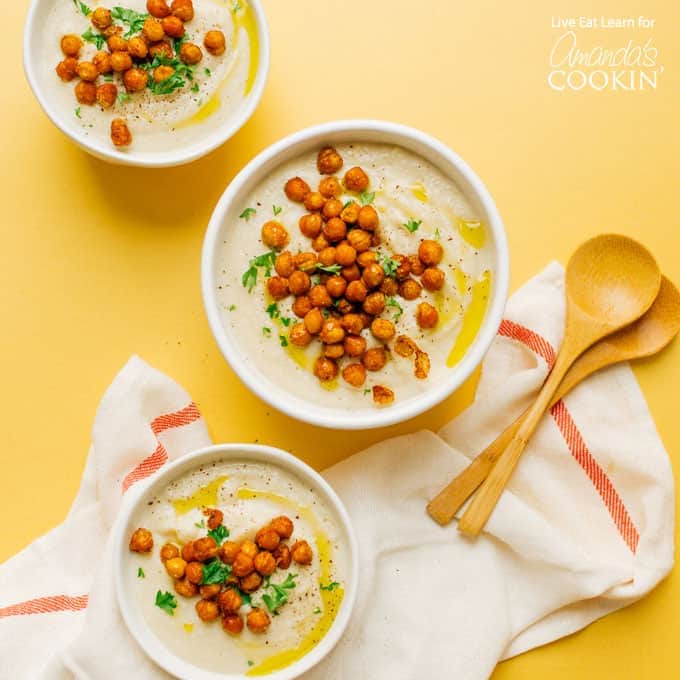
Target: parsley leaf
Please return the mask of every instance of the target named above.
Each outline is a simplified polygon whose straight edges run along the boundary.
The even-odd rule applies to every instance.
[[[80,106],[76,108],[75,108],[74,112],[76,117],[80,119],[82,119],[81,111],[81,107]]]
[[[232,304],[226,309],[231,312],[232,311],[236,310],[236,308],[237,308],[235,304]]]
[[[257,282],[258,276],[258,268],[264,268],[266,277],[270,276],[276,256],[276,252],[272,250],[250,260],[248,270],[242,275],[242,285],[247,288],[250,293]]]
[[[380,254],[380,263],[386,275],[386,276],[394,278],[396,276],[396,272],[400,265],[401,264],[397,261],[384,255]]]
[[[419,226],[422,224],[422,220],[418,220],[418,221],[409,218],[408,222],[402,224],[403,227],[407,229],[411,234],[418,230]]]
[[[278,216],[282,211],[282,207],[274,205],[272,205],[272,208],[274,216]]]
[[[131,96],[126,92],[120,92],[117,96],[117,102],[121,104],[122,104],[130,100]]]
[[[92,14],[92,10],[86,4],[80,0],[73,0],[73,3],[77,10],[79,10],[84,16],[88,17]]]
[[[238,588],[234,588],[241,598],[243,604],[245,605],[252,606],[252,598],[250,594],[246,593],[240,589]]]
[[[439,229],[438,226],[435,230],[435,239],[440,240],[441,238],[441,234]]]
[[[81,36],[85,41],[94,44],[98,50],[102,49],[106,41],[103,35],[93,32],[92,28],[88,28]]]
[[[237,1],[235,2],[234,2],[232,10],[235,15],[242,7],[241,3]]]
[[[197,93],[198,93],[200,89],[198,83],[194,83],[191,89],[192,92]]]
[[[280,313],[277,302],[272,302],[266,309],[267,314],[269,315],[271,319],[277,319],[280,315]]]
[[[289,573],[285,581],[280,584],[267,583],[266,588],[269,592],[263,595],[263,601],[272,614],[278,615],[278,609],[282,606],[287,603],[292,590],[296,587],[295,579],[298,575]]]
[[[359,198],[362,205],[368,205],[372,203],[375,197],[375,192],[368,192],[364,191],[360,193]]]
[[[264,336],[269,337],[271,336],[271,328],[267,327],[263,327],[262,330]]]
[[[209,68],[205,68],[204,71],[206,76],[209,77],[211,76],[211,70]]]
[[[111,15],[113,19],[127,25],[128,26],[128,30],[124,37],[129,38],[136,33],[141,32],[145,21],[149,16],[149,14],[137,12],[134,10],[116,6],[111,11]]]
[[[200,522],[196,523],[194,523],[194,526],[198,528],[205,528],[205,521],[203,518]]]
[[[281,347],[285,347],[284,348],[288,346],[288,339],[283,335],[281,335],[279,336]]]
[[[339,587],[340,587],[340,583],[336,581],[332,582],[327,585],[320,584],[320,589],[322,590],[331,592],[335,590]]]
[[[219,547],[225,539],[229,537],[229,530],[223,525],[221,524],[214,529],[207,532],[207,535],[214,539]]]
[[[202,585],[218,584],[222,584],[230,574],[232,570],[230,566],[223,563],[219,559],[215,559],[202,565]]]
[[[239,216],[239,218],[244,219],[249,222],[250,217],[256,214],[257,210],[249,207],[248,206]]]
[[[320,614],[322,610],[318,606],[313,610],[313,614]]]
[[[343,204],[343,210],[345,209],[353,203],[353,202],[351,199],[347,201]]]
[[[144,570],[140,567],[139,566],[137,574],[138,578],[145,578],[145,574]]]
[[[340,264],[326,265],[321,265],[317,264],[316,266],[317,270],[320,270],[327,273],[336,274],[341,271],[342,267]]]
[[[174,610],[177,606],[177,602],[175,596],[171,593],[166,591],[165,593],[158,589],[155,600],[155,605],[164,610],[168,614],[172,616],[174,615]]]
[[[364,388],[363,393],[365,395],[371,393],[371,388]]]
[[[400,304],[395,297],[390,296],[386,298],[386,306],[394,308],[397,310],[393,317],[393,321],[398,321],[404,312],[403,308]]]

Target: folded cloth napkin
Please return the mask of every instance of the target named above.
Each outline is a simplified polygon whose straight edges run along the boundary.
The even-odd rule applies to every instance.
[[[564,319],[563,270],[554,263],[515,294],[486,360],[474,404],[438,434],[419,432],[380,443],[324,472],[346,504],[358,534],[361,554],[361,585],[356,610],[345,636],[331,655],[304,677],[308,680],[382,680],[426,678],[485,678],[504,659],[578,630],[598,618],[644,596],[670,571],[673,559],[673,481],[669,462],[630,367],[623,365],[601,372],[573,391],[545,417],[480,539],[471,541],[459,535],[454,526],[439,527],[425,514],[425,503],[480,450],[525,409],[542,384],[560,342]],[[211,442],[197,408],[179,386],[135,357],[120,372],[102,400],[93,429],[93,442],[80,491],[65,522],[0,567],[0,678],[15,680],[26,678],[71,679],[168,678],[150,662],[128,633],[115,603],[109,531],[128,488],[173,459]]]

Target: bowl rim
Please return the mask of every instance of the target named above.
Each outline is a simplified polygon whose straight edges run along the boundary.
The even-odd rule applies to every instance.
[[[255,80],[239,115],[229,121],[229,125],[218,127],[211,137],[209,142],[197,142],[189,146],[177,148],[164,152],[161,157],[139,157],[133,149],[123,153],[112,148],[94,138],[78,136],[65,125],[65,115],[54,104],[41,87],[37,72],[36,55],[30,48],[38,17],[38,10],[41,0],[32,0],[25,20],[22,44],[24,72],[30,88],[43,111],[55,126],[78,146],[98,159],[120,165],[149,168],[166,168],[187,164],[205,156],[221,146],[234,136],[252,116],[260,102],[264,92],[270,68],[270,38],[266,16],[260,0],[247,0],[254,14],[259,44],[259,61]]]
[[[250,676],[243,674],[228,674],[205,670],[175,655],[153,632],[141,615],[134,615],[132,601],[125,586],[122,564],[128,549],[129,523],[151,491],[160,488],[185,472],[203,463],[225,459],[242,460],[276,465],[314,486],[316,493],[321,493],[337,517],[341,530],[346,534],[349,553],[349,570],[343,601],[330,629],[317,645],[294,664],[266,676],[274,680],[291,680],[308,671],[331,652],[345,632],[356,603],[359,580],[359,552],[358,543],[351,520],[344,504],[330,484],[313,468],[288,452],[271,446],[243,443],[209,445],[193,451],[168,464],[155,474],[132,487],[124,499],[113,530],[113,555],[114,583],[118,608],[130,634],[149,657],[159,666],[182,680],[243,680]]]
[[[211,331],[222,354],[242,382],[257,396],[286,415],[314,425],[341,430],[356,430],[382,427],[405,421],[430,409],[457,390],[480,363],[488,350],[499,328],[507,299],[509,282],[509,254],[505,230],[494,201],[482,181],[463,159],[442,142],[418,129],[400,124],[376,119],[348,119],[328,122],[303,129],[287,136],[268,147],[249,162],[231,181],[220,198],[209,221],[203,245],[201,263],[201,283],[204,306]],[[492,234],[496,249],[495,284],[484,322],[463,358],[453,369],[448,379],[403,404],[398,403],[388,408],[362,412],[346,409],[343,414],[318,407],[311,401],[289,395],[289,399],[277,399],[258,378],[259,373],[240,360],[241,352],[223,328],[216,292],[215,275],[222,225],[233,202],[237,200],[244,185],[265,166],[296,147],[302,147],[314,141],[322,142],[325,137],[340,134],[349,137],[353,134],[371,132],[393,136],[395,145],[405,141],[417,146],[425,146],[451,164],[469,185],[470,190],[460,187],[464,194],[475,199],[486,214],[486,223]]]

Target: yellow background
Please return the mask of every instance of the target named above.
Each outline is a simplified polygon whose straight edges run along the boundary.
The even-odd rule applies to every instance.
[[[423,427],[438,428],[468,402],[472,384],[430,413],[389,430],[338,434],[300,424],[272,411],[244,388],[219,355],[204,317],[199,287],[199,256],[205,227],[215,201],[240,167],[268,144],[301,127],[340,117],[378,117],[414,125],[442,139],[465,158],[486,182],[506,223],[511,251],[513,289],[555,257],[563,262],[580,241],[601,231],[618,231],[638,238],[652,249],[665,273],[679,283],[680,81],[679,4],[675,1],[459,0],[265,0],[272,40],[272,68],[263,101],[246,127],[223,148],[189,167],[157,171],[113,167],[83,154],[49,123],[31,94],[21,69],[21,37],[28,1],[3,2],[2,86],[0,90],[1,197],[0,292],[2,296],[0,346],[2,448],[0,454],[0,561],[61,521],[76,492],[89,443],[92,419],[102,393],[129,356],[135,352],[182,383],[200,405],[215,441],[259,441],[287,448],[320,469],[381,438]],[[680,668],[680,576],[675,572],[646,599],[568,638],[501,665],[494,678],[675,678]],[[548,54],[559,33],[550,27],[551,15],[637,15],[644,4],[644,14],[657,20],[653,31],[579,32],[583,44],[617,44],[654,37],[664,69],[656,92],[556,93],[547,87]],[[680,380],[680,345],[676,344],[659,357],[634,366],[671,458],[680,458],[680,422],[677,409]]]

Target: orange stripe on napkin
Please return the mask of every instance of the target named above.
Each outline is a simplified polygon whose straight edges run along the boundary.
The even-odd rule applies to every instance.
[[[154,473],[168,461],[168,453],[160,442],[153,453],[141,461],[123,480],[122,487],[124,493],[135,483]]]
[[[0,609],[0,618],[14,616],[51,613],[65,611],[79,611],[85,609],[88,604],[88,595],[74,596],[60,595],[37,598],[5,607]]]
[[[175,412],[161,415],[154,419],[151,424],[151,428],[156,436],[169,429],[187,425],[192,423],[201,418],[200,412],[196,404],[192,402],[184,408]]]
[[[550,368],[555,364],[556,354],[554,349],[550,343],[541,336],[533,331],[521,325],[506,319],[503,319],[498,331],[499,335],[513,339],[523,343],[538,355],[544,359]]]

